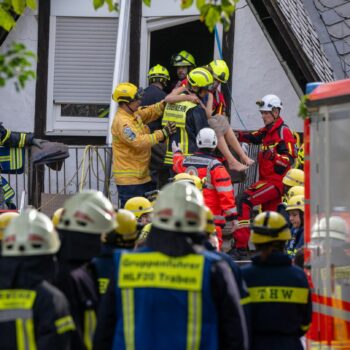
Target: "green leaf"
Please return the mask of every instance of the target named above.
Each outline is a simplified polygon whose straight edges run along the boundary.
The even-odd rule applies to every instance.
[[[113,0],[105,0],[108,6],[109,11],[111,12],[115,10],[113,2]]]
[[[181,0],[181,9],[186,9],[192,6],[193,2],[193,0]]]
[[[235,11],[235,7],[234,5],[230,5],[226,6],[222,5],[221,7],[223,12],[227,14],[229,16],[231,16],[234,11]]]
[[[26,0],[12,0],[12,3],[13,9],[16,13],[20,15],[23,14],[24,11],[26,6]]]
[[[211,6],[210,4],[206,4],[202,6],[200,10],[200,13],[202,17],[205,17],[207,14]]]
[[[32,10],[36,10],[37,8],[37,4],[36,0],[27,0],[26,3],[28,7]]]
[[[219,22],[221,16],[219,10],[217,6],[211,5],[211,6],[206,16],[205,17],[205,23],[211,33],[213,30],[217,22]]]
[[[6,10],[1,7],[0,8],[0,27],[4,28],[6,31],[10,31],[12,28],[16,23],[14,19]]]
[[[306,119],[309,115],[308,109],[307,106],[308,95],[303,95],[300,100],[300,102],[298,116],[302,118],[302,119]]]
[[[150,7],[151,5],[151,0],[143,0],[143,2],[146,6]]]
[[[201,10],[202,6],[204,6],[206,1],[207,0],[196,0],[196,5],[197,9]]]
[[[106,0],[93,0],[93,5],[95,10],[96,10],[103,6],[103,5],[105,1]]]

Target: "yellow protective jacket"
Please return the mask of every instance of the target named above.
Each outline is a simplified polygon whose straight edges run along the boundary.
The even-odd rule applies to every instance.
[[[113,174],[117,185],[132,185],[143,184],[150,181],[149,166],[151,154],[151,147],[165,139],[162,130],[157,130],[152,134],[146,124],[157,119],[163,114],[165,103],[160,102],[147,107],[141,107],[134,114],[130,114],[121,108],[119,108],[113,121],[112,127],[113,145],[112,143],[113,155]]]

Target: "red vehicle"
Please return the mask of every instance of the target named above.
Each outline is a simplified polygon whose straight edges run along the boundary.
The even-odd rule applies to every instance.
[[[313,320],[311,328],[307,335],[308,349],[350,349],[350,196],[350,79],[320,85],[308,95],[307,105],[310,117],[305,120],[304,140],[305,160],[304,168],[305,174],[305,240],[306,244],[305,259],[313,289]]]

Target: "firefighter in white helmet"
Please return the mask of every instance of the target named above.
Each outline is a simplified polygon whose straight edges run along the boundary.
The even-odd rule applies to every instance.
[[[116,259],[115,279],[102,302],[94,345],[96,349],[118,349],[126,344],[135,344],[135,350],[144,349],[162,350],[167,349],[199,348],[202,343],[209,349],[246,349],[246,330],[243,312],[239,302],[239,294],[231,273],[226,263],[195,244],[199,237],[203,237],[206,224],[206,215],[202,194],[193,185],[182,182],[176,182],[165,186],[158,197],[154,210],[154,217],[146,248],[132,253],[123,253]],[[129,318],[128,310],[133,310],[133,317]],[[199,298],[202,302],[198,303]]]
[[[96,315],[99,299],[98,291],[91,272],[87,264],[96,256],[100,254],[101,248],[100,240],[102,235],[114,231],[117,225],[114,208],[112,204],[101,192],[93,190],[85,190],[76,194],[64,203],[63,210],[57,229],[60,235],[62,242],[58,255],[59,259],[59,275],[55,283],[58,288],[63,292],[71,303],[72,314],[78,330],[78,337],[74,338],[72,347],[75,349],[90,349],[92,345],[92,339],[96,323]]]
[[[55,287],[51,283],[57,269],[55,256],[60,246],[60,241],[51,221],[47,216],[31,208],[13,219],[5,231],[3,239],[2,254],[0,261],[0,319],[1,349],[37,349],[42,350],[46,349],[67,350],[71,349],[71,340],[75,330],[75,326],[69,310],[69,305],[65,296]]]

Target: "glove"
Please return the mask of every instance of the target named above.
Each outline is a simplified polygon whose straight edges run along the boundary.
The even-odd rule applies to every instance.
[[[176,128],[177,130],[176,123],[174,122],[168,122],[164,128],[162,130],[163,134],[165,139],[169,137],[171,135],[175,133],[176,133]]]
[[[38,147],[38,148],[42,149],[42,148],[41,144],[42,140],[35,138],[33,138],[32,141],[32,146]]]
[[[268,160],[273,160],[275,157],[275,153],[271,150],[269,149],[263,152],[263,159]]]
[[[180,143],[178,144],[176,144],[176,141],[173,141],[171,145],[172,151],[173,153],[180,152],[181,152]]]

